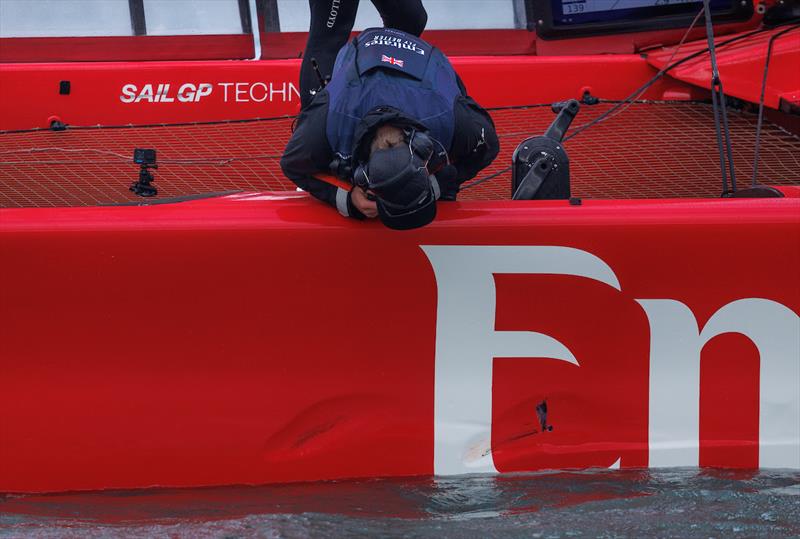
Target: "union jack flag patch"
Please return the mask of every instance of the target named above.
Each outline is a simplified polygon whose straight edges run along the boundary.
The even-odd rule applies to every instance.
[[[382,55],[381,61],[384,62],[389,63],[393,65],[397,65],[399,67],[404,67],[404,60],[394,58],[386,55]]]

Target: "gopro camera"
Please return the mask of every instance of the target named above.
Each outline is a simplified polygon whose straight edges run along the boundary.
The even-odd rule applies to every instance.
[[[133,160],[135,164],[149,166],[156,164],[156,149],[145,149],[135,148],[134,153]]]

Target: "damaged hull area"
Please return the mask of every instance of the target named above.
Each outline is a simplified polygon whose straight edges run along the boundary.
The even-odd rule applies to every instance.
[[[323,479],[498,472],[557,468],[675,466],[800,467],[798,352],[800,198],[670,201],[498,202],[452,203],[429,228],[402,234],[386,234],[377,223],[349,222],[309,204],[303,195],[232,195],[220,198],[146,207],[25,209],[3,211],[2,345],[0,491],[32,491],[264,483]]]

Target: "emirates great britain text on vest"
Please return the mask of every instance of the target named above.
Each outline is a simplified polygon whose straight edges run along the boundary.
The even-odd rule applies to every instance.
[[[408,40],[392,36],[382,35],[377,35],[372,37],[370,41],[364,43],[364,47],[369,47],[373,45],[379,45],[395,47],[395,48],[409,50],[421,55],[425,55],[425,51],[417,47],[416,43],[412,42]]]

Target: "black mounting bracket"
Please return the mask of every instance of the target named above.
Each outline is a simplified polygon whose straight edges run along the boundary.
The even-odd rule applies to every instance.
[[[157,195],[158,192],[156,187],[151,184],[154,180],[153,175],[149,172],[149,168],[158,168],[157,165],[141,165],[138,180],[131,185],[129,189],[137,195],[144,197],[151,197]]]
[[[142,197],[149,197],[156,196],[158,192],[156,187],[152,184],[154,178],[149,169],[157,169],[156,156],[156,150],[152,149],[137,149],[134,150],[134,163],[140,165],[138,180],[131,185],[129,190]]]
[[[549,199],[570,199],[569,160],[561,142],[580,108],[578,100],[572,99],[567,101],[554,103],[551,110],[558,115],[543,135],[524,140],[516,149],[512,157],[512,200]]]

